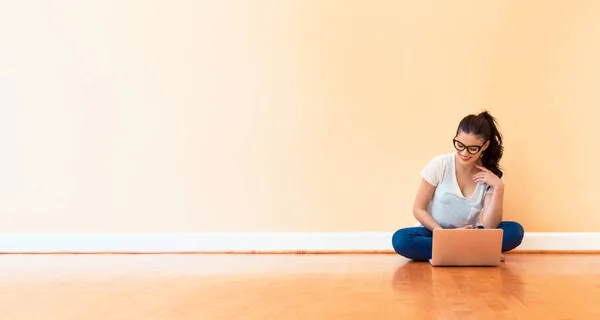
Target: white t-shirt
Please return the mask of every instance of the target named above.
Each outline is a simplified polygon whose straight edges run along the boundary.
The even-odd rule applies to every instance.
[[[471,195],[463,196],[461,191],[457,182],[455,164],[456,152],[446,154],[434,157],[425,167],[421,172],[421,176],[428,182],[436,187],[434,194],[427,208],[427,210],[438,224],[443,228],[459,228],[469,225],[480,225],[479,217],[484,205],[485,196],[492,193],[493,189],[483,182],[479,182]],[[416,226],[422,226],[419,222]]]

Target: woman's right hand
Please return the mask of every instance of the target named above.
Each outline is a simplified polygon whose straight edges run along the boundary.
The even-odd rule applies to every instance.
[[[461,228],[462,229],[474,229],[473,225],[467,225]]]

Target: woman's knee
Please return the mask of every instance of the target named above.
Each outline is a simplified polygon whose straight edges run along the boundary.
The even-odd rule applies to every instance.
[[[512,221],[505,221],[500,224],[499,228],[503,229],[504,233],[504,238],[505,240],[503,244],[503,251],[511,250],[515,248],[520,245],[524,237],[524,229],[520,223]]]
[[[398,229],[393,235],[392,238],[392,244],[394,251],[400,255],[405,256],[407,255],[407,252],[410,246],[410,242],[411,234],[409,228]]]
[[[504,221],[506,222],[502,222],[500,226],[505,232],[509,232],[514,238],[522,239],[524,236],[524,229],[520,223],[513,221]]]

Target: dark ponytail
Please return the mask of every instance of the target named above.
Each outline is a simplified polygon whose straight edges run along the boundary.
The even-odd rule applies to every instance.
[[[501,178],[503,173],[499,164],[503,154],[502,136],[497,127],[497,121],[491,114],[485,111],[477,115],[469,115],[462,119],[458,127],[457,132],[461,131],[467,134],[473,134],[482,137],[484,141],[489,141],[490,142],[487,149],[483,152],[482,161],[483,166]]]

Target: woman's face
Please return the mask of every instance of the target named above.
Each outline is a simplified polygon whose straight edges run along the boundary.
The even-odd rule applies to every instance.
[[[488,147],[489,141],[484,142],[484,141],[480,136],[471,134],[467,134],[461,131],[457,135],[454,139],[454,146],[458,154],[460,162],[463,164],[476,164],[482,153]]]

